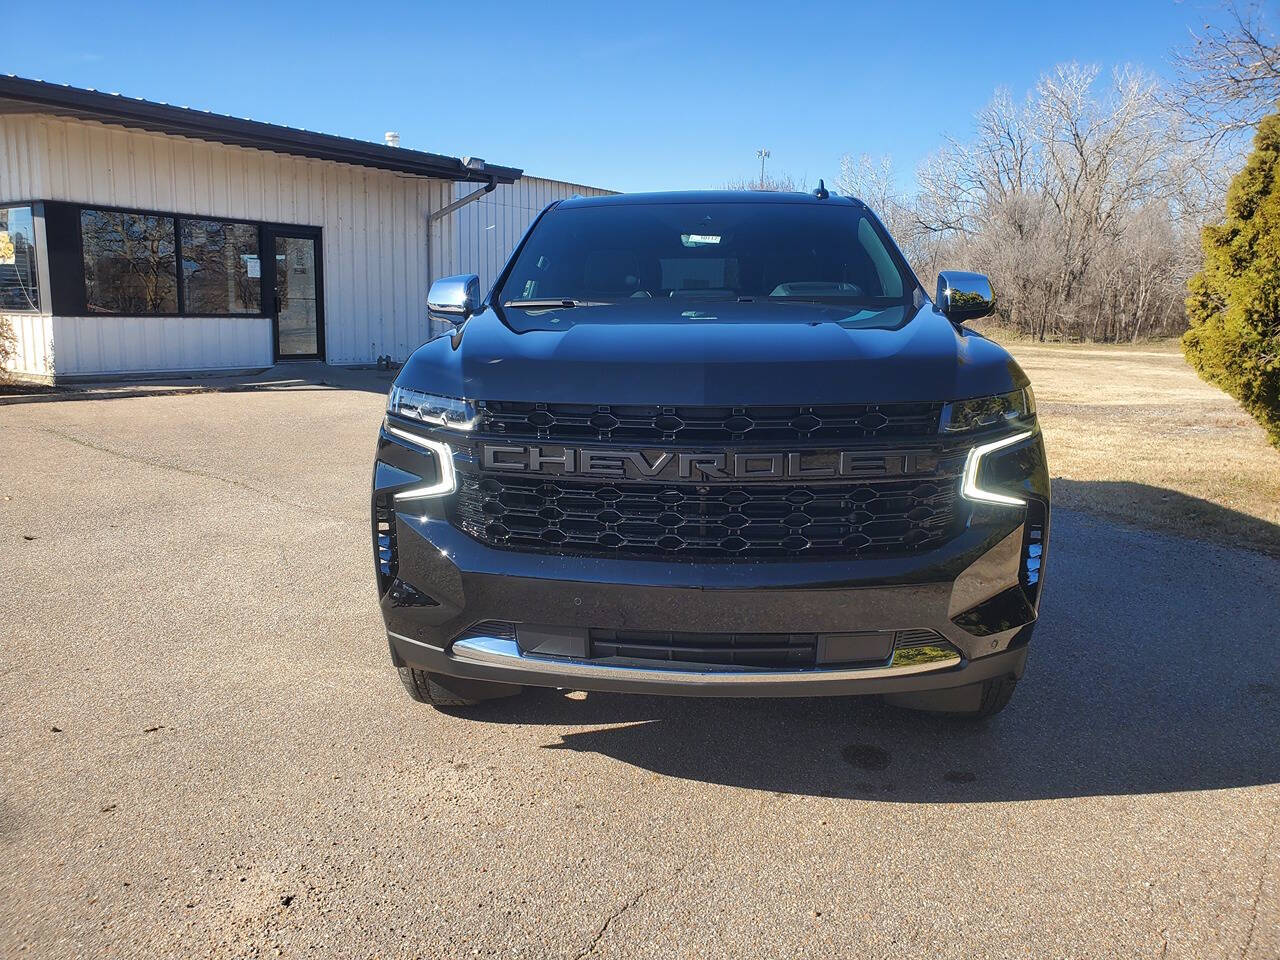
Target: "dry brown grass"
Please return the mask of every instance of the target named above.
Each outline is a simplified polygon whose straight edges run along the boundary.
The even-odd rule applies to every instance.
[[[1092,512],[1115,519],[1260,550],[1280,557],[1280,451],[1269,445],[1261,428],[1227,395],[1200,380],[1183,359],[1179,345],[1174,341],[1130,346],[1011,343],[1007,344],[1034,384],[1053,478],[1055,505]]]

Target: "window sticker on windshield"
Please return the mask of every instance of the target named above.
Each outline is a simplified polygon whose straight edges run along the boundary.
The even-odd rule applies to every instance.
[[[687,247],[692,247],[704,245],[717,244],[721,243],[721,237],[717,235],[699,234],[681,234],[682,244]]]

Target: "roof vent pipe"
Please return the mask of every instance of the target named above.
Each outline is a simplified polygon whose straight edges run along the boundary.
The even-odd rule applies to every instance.
[[[384,142],[387,147],[400,147],[400,134],[395,131],[387,131],[384,135]]]

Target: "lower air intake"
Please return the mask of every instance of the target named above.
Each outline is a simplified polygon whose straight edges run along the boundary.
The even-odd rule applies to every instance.
[[[710,633],[592,628],[585,631],[585,659],[674,668],[720,668],[732,670],[805,669],[841,669],[892,665],[921,666],[944,662],[958,662],[959,652],[937,632],[927,629],[853,631],[822,633]],[[456,640],[484,638],[515,641],[520,624],[491,620],[474,624],[459,635]],[[539,637],[557,633],[556,628],[536,627]],[[584,628],[565,627],[563,632],[581,637]],[[563,654],[567,659],[584,660],[580,654]],[[544,648],[537,651],[539,657],[562,655],[546,653]]]
[[[686,632],[591,629],[590,634],[590,656],[595,659],[655,660],[675,664],[767,669],[794,669],[882,665],[890,660],[914,661],[929,657],[936,648],[953,649],[942,637],[932,630],[860,631],[821,633],[690,633]]]
[[[766,668],[799,668],[816,666],[817,634],[800,634],[686,633],[670,631],[632,631],[595,629],[590,631],[591,655],[592,659],[613,658],[663,661],[677,663]]]

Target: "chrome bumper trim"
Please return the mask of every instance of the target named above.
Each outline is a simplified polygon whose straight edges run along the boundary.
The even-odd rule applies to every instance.
[[[955,649],[939,645],[911,647],[896,650],[889,663],[870,667],[840,668],[752,670],[718,668],[692,669],[688,667],[660,668],[534,656],[523,654],[514,640],[484,636],[462,638],[453,644],[447,656],[461,663],[515,668],[523,672],[562,678],[571,684],[574,679],[618,679],[703,685],[730,684],[768,684],[776,682],[822,682],[899,677],[941,671],[960,666],[964,660]],[[393,634],[396,638],[412,643],[410,639]]]

